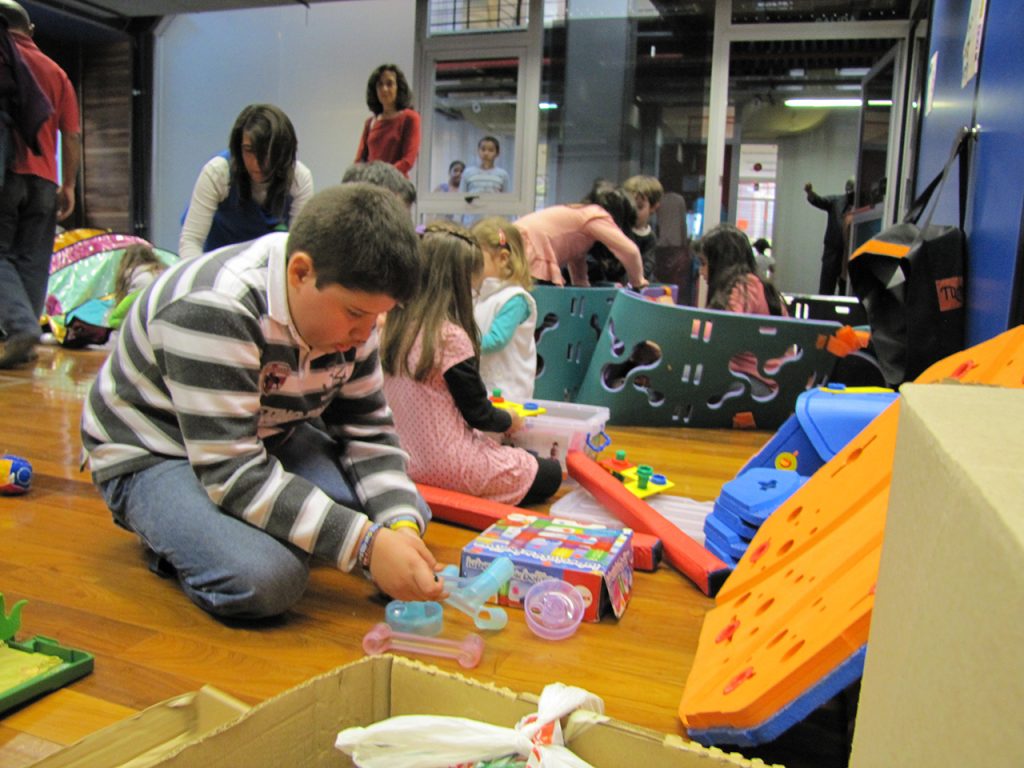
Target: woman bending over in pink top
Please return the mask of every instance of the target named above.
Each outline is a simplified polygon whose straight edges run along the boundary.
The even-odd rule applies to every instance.
[[[391,311],[383,330],[381,361],[385,376],[384,389],[402,446],[409,454],[409,475],[416,481],[508,504],[539,503],[550,497],[560,486],[562,474],[558,460],[538,458],[523,449],[501,444],[487,434],[509,434],[523,427],[523,417],[493,407],[479,372],[480,339],[474,319],[473,292],[483,281],[484,259],[481,249],[466,229],[448,222],[429,223],[421,239],[421,256],[425,267],[421,289],[412,301]]]
[[[708,284],[708,308],[746,314],[784,316],[788,314],[780,293],[773,285],[762,280],[758,273],[752,247],[746,234],[736,227],[728,224],[720,224],[708,231],[697,245],[701,272]],[[752,394],[756,397],[768,397],[778,389],[777,383],[760,375],[756,356],[747,350],[731,357],[729,367],[731,371],[747,376],[750,380]]]
[[[597,186],[583,203],[552,206],[521,217],[513,223],[522,235],[531,274],[538,283],[564,285],[561,269],[567,267],[572,285],[588,287],[587,256],[594,247],[605,248],[623,265],[630,285],[638,289],[646,286],[640,251],[626,233],[636,220],[636,210],[628,195],[619,189]]]

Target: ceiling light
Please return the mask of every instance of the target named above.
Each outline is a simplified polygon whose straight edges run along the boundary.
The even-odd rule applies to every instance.
[[[558,106],[556,103],[546,102],[540,102],[538,106],[539,110],[554,110],[558,108]]]
[[[785,106],[793,108],[846,108],[861,107],[861,100],[858,98],[826,98],[803,97],[799,98],[790,98],[785,100]]]

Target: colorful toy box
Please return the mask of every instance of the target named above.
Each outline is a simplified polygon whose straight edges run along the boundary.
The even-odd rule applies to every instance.
[[[545,413],[525,419],[524,429],[512,436],[512,443],[545,458],[556,458],[565,470],[565,459],[569,450],[578,450],[588,454],[592,458],[610,442],[604,430],[611,413],[607,407],[534,399],[529,402],[546,409]]]
[[[522,607],[522,601],[531,586],[548,578],[560,579],[573,585],[583,595],[585,606],[584,621],[597,622],[610,611],[617,618],[623,614],[631,596],[633,577],[631,530],[584,524],[555,518],[540,518],[524,514],[512,514],[489,527],[463,548],[461,559],[461,575],[471,577],[481,574],[496,557],[509,557],[514,565],[514,575],[498,596],[499,605]]]

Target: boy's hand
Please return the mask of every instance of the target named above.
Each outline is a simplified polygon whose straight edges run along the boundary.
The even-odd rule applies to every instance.
[[[370,559],[369,569],[374,582],[383,592],[394,599],[406,601],[419,601],[440,600],[447,596],[442,581],[437,580],[435,573],[439,567],[435,558],[416,533],[410,529],[404,534],[402,529],[396,531],[384,528],[380,530],[374,538]]]

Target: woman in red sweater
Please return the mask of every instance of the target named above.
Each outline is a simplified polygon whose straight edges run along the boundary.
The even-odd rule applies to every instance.
[[[407,177],[418,156],[420,144],[420,117],[410,106],[412,98],[411,90],[403,73],[395,64],[386,63],[379,66],[372,72],[367,83],[366,102],[373,115],[366,120],[355,159],[356,162],[384,161],[393,165]]]

